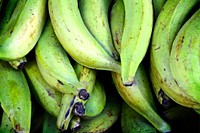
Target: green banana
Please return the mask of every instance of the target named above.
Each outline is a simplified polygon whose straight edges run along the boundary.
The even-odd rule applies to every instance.
[[[101,70],[114,71],[118,73],[122,72],[121,71],[121,67],[120,62],[117,61],[110,56],[98,42],[91,34],[85,25],[81,16],[78,6],[78,0],[61,0],[57,1],[53,0],[49,0],[48,3],[49,13],[55,33],[58,38],[58,39],[63,47],[72,58],[79,63],[90,68]]]
[[[0,133],[14,133],[13,127],[11,122],[9,118],[5,112],[3,112],[2,117],[2,119],[0,123],[1,123],[0,126]]]
[[[81,118],[78,116],[73,116],[70,122],[69,129],[70,130],[73,132],[75,132],[81,128],[81,126],[80,121],[81,123]]]
[[[119,55],[114,46],[112,39],[109,22],[108,17],[109,19],[109,8],[112,2],[112,0],[80,0],[79,3],[79,8],[81,15],[82,18],[85,25],[89,31],[99,43],[109,54],[112,57],[116,60],[120,59],[119,58]]]
[[[6,0],[8,1],[3,1],[2,6],[3,6],[0,13],[0,21],[1,19],[0,24],[0,35],[1,35],[4,28],[7,24],[8,23],[13,12],[17,4],[18,0]]]
[[[112,72],[112,78],[116,88],[118,92],[124,101],[131,107],[149,121],[158,131],[163,132],[167,132],[171,130],[171,128],[169,124],[161,118],[162,117],[158,114],[157,109],[154,102],[152,93],[150,88],[148,79],[143,64],[140,64],[140,65],[137,70],[135,77],[134,84],[133,82],[132,86],[125,86],[122,81],[121,76],[122,75]]]
[[[151,83],[153,92],[155,95],[157,99],[157,100],[162,107],[166,109],[169,108],[175,104],[175,102],[167,95],[166,94],[160,86],[159,83],[156,78],[151,69],[149,70],[150,82]]]
[[[160,12],[163,8],[164,5],[167,0],[152,0],[154,12],[154,17],[155,21]]]
[[[121,75],[123,84],[127,86],[132,86],[130,85],[134,84],[134,80],[135,74],[139,65],[143,59],[146,54],[149,44],[153,27],[153,9],[152,0],[123,0],[124,4],[125,12],[124,26],[123,31],[121,43],[121,50],[120,54],[121,64]]]
[[[47,112],[45,112],[44,116],[44,120],[42,124],[42,133],[60,133],[60,132],[56,126],[56,117],[55,117],[51,115]]]
[[[169,59],[171,48],[172,43],[177,33],[181,27],[188,17],[192,10],[198,2],[198,0],[167,0],[163,7],[163,9],[159,14],[155,23],[154,29],[152,37],[152,41],[150,47],[150,68],[156,79],[153,79],[158,81],[160,87],[165,93],[167,95],[174,101],[179,104],[183,106],[196,108],[200,108],[200,103],[190,96],[185,93],[178,85],[174,79],[171,72],[170,67]]]
[[[122,104],[121,115],[121,124],[122,132],[125,133],[157,133],[157,131],[145,118],[132,108],[125,102],[123,100]]]
[[[173,42],[170,55],[170,69],[173,77],[177,84],[181,89],[182,91],[194,99],[199,103],[200,103],[200,35],[199,37],[200,29],[200,9],[198,9],[191,17],[191,18],[186,21],[177,34]]]
[[[96,116],[102,112],[105,106],[106,102],[106,94],[105,89],[103,83],[99,81],[99,79],[96,80],[92,93],[91,94],[91,95],[85,104],[85,113],[82,117],[82,118],[87,119],[89,119]]]
[[[32,50],[39,38],[43,28],[47,14],[47,0],[39,0],[41,1],[35,0],[19,0],[8,22],[4,28],[1,33],[0,40],[0,59],[2,60],[9,61],[18,59],[23,57],[29,53]]]
[[[122,37],[124,24],[125,12],[123,0],[116,0],[112,7],[111,6],[110,17],[110,24],[111,32],[113,40],[114,45],[119,54],[120,54],[121,48],[121,39]]]
[[[33,95],[44,109],[49,113],[55,117],[57,117],[59,113],[60,109],[61,100],[62,94],[54,88],[53,88],[45,81],[40,72],[36,62],[35,59],[31,59],[33,60],[29,60],[24,69],[24,72],[27,80],[30,87],[30,89]]]
[[[35,50],[35,55],[38,66],[39,69],[42,75],[49,85],[55,88],[59,91],[63,93],[73,93],[74,95],[78,95],[83,99],[87,99],[89,94],[86,92],[84,87],[79,81],[77,77],[73,67],[66,52],[65,51],[58,40],[54,32],[50,19],[48,19],[46,23],[43,31],[36,45]],[[88,94],[84,98],[85,95],[83,94]]]
[[[9,61],[9,64],[14,68],[18,70],[22,70],[25,66],[27,62],[26,56],[23,57],[15,60]]]
[[[112,94],[105,93],[107,94],[106,97],[107,97],[106,102],[105,108],[103,110],[100,114],[90,119],[80,121],[81,127],[80,129],[75,132],[78,133],[101,133],[107,131],[118,119],[120,115],[121,107],[121,101],[118,99],[119,98],[112,93]]]
[[[9,118],[12,124],[12,127],[15,132],[28,133],[30,132],[31,114],[31,99],[29,87],[25,77],[22,71],[15,70],[15,69],[11,67],[9,63],[4,61],[0,61],[0,79],[1,77],[0,84],[0,104],[2,108]]]

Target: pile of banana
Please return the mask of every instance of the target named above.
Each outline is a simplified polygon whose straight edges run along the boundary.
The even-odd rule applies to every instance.
[[[0,120],[0,133],[32,133],[36,132],[49,133],[69,132],[78,133],[92,133],[109,132],[118,120],[120,123],[120,127],[123,133],[164,132],[170,132],[174,130],[174,126],[171,125],[170,121],[179,119],[183,117],[200,114],[200,15],[199,0],[0,0]]]

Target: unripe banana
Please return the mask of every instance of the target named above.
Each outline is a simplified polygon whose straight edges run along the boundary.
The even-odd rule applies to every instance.
[[[123,0],[124,3],[125,13],[124,27],[122,36],[121,45],[120,60],[121,58],[121,73],[123,85],[130,86],[135,83],[134,82],[134,78],[138,67],[141,62],[146,54],[149,43],[150,40],[153,27],[153,13],[152,0]]]
[[[59,42],[53,30],[53,28],[50,19],[48,19],[46,23],[43,31],[41,35],[35,48],[35,54],[38,67],[42,75],[49,85],[55,88],[59,91],[63,93],[72,93],[75,95],[79,95],[81,99],[82,97],[82,92],[86,92],[83,90],[85,90],[84,86],[80,83],[72,66],[67,54]],[[83,98],[84,99],[88,98],[87,97],[87,96]]]
[[[3,112],[2,117],[2,119],[0,121],[1,125],[0,123],[0,133],[14,133],[13,127],[11,122],[9,118],[5,112]]]
[[[108,18],[109,12],[109,8],[112,2],[112,0],[80,0],[79,3],[79,9],[84,23],[89,31],[99,43],[105,50],[105,51],[109,53],[110,56],[117,60],[119,59],[119,55],[116,50],[113,43],[111,34],[109,22]]]
[[[115,47],[119,54],[120,54],[121,48],[121,39],[122,37],[124,24],[125,12],[123,0],[116,0],[116,1],[111,8],[110,17],[110,25],[113,41]]]
[[[4,28],[1,33],[0,40],[0,59],[3,60],[8,61],[15,60],[21,58],[25,56],[32,50],[39,38],[43,28],[45,21],[47,13],[47,0],[19,0],[10,18],[8,23]]]
[[[14,68],[18,70],[22,70],[25,66],[27,62],[26,56],[23,57],[15,60],[9,61],[9,64]]]
[[[30,89],[33,95],[44,109],[49,113],[55,117],[57,117],[59,113],[60,109],[61,100],[62,94],[54,88],[52,87],[45,81],[40,72],[36,62],[35,59],[31,59],[33,60],[29,60],[24,70],[25,75],[27,80],[30,87]]]
[[[0,104],[2,108],[9,118],[12,124],[12,127],[15,132],[28,133],[30,132],[31,116],[31,100],[29,87],[25,77],[22,71],[16,70],[15,69],[11,67],[9,63],[4,61],[0,61],[0,89]]]
[[[48,3],[49,12],[53,27],[56,35],[57,35],[58,39],[63,47],[72,58],[79,63],[90,68],[101,70],[116,71],[114,72],[120,73],[121,71],[121,67],[120,62],[117,61],[110,56],[98,42],[91,34],[85,25],[82,19],[78,6],[78,0],[61,0],[57,1],[53,0],[49,0]]]
[[[73,117],[70,122],[69,129],[70,130],[73,132],[75,132],[81,128],[81,123],[80,125],[81,119],[79,116],[73,116]]]
[[[123,100],[122,104],[121,115],[121,124],[122,132],[125,133],[157,133],[157,131],[145,118],[132,108],[125,102]]]
[[[47,112],[45,112],[44,116],[44,120],[42,124],[42,133],[60,133],[60,132],[56,126],[56,117],[55,117],[51,115]]]
[[[160,12],[163,8],[164,5],[167,0],[152,0],[154,12],[154,19],[156,20],[157,17]]]
[[[158,131],[163,132],[167,132],[171,130],[171,128],[169,124],[161,118],[162,117],[158,114],[157,109],[154,102],[151,90],[149,84],[148,78],[143,65],[141,63],[136,73],[134,83],[130,86],[125,86],[122,81],[121,76],[122,75],[112,72],[112,77],[117,90],[120,95],[125,102],[136,111],[149,121]]]
[[[106,100],[106,104],[104,110],[98,115],[97,116],[87,120],[80,121],[81,127],[76,133],[101,133],[105,132],[116,122],[120,115],[121,107],[121,101],[118,99],[119,98],[112,93],[112,94],[105,93],[108,95],[106,95],[107,99]]]
[[[85,119],[88,119],[96,116],[102,112],[105,106],[106,102],[106,94],[105,89],[103,83],[99,81],[99,79],[96,80],[92,93],[91,94],[91,95],[87,101],[85,105],[85,113],[82,117]]]
[[[150,48],[150,64],[151,70],[154,74],[156,78],[156,79],[159,83],[159,85],[166,94],[167,95],[174,101],[179,104],[183,106],[196,108],[200,108],[200,103],[190,96],[185,93],[178,85],[174,79],[171,72],[170,67],[169,59],[171,48],[172,43],[176,35],[180,28],[186,20],[191,12],[192,9],[198,4],[198,0],[167,0],[157,18],[156,21],[153,33],[152,40]]]
[[[170,56],[170,69],[176,83],[179,86],[181,90],[193,99],[199,103],[200,103],[200,35],[199,37],[200,29],[200,9],[198,9],[185,23],[181,28],[177,34],[173,42],[171,51]]]

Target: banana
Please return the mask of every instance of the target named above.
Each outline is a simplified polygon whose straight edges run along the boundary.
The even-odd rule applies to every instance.
[[[155,21],[160,12],[163,8],[164,5],[167,0],[152,0],[154,12],[154,17]]]
[[[118,92],[124,101],[132,108],[140,114],[150,122],[158,131],[163,132],[167,132],[171,130],[171,128],[169,124],[161,118],[161,117],[157,111],[157,109],[154,102],[152,93],[150,88],[148,79],[143,64],[140,64],[136,73],[134,83],[133,82],[132,86],[125,86],[122,81],[121,76],[122,75],[112,72],[112,75],[113,81]]]
[[[157,80],[155,76],[151,70],[151,69],[149,70],[150,82],[152,87],[153,93],[154,93],[156,98],[159,103],[163,108],[167,109],[173,106],[175,103],[170,97],[169,98],[167,94],[166,96],[166,94],[160,86],[158,81]]]
[[[33,60],[29,60],[24,69],[24,72],[27,80],[30,87],[30,89],[33,95],[44,109],[49,113],[55,117],[57,117],[59,113],[60,109],[61,100],[62,96],[62,94],[54,88],[52,87],[45,81],[40,72],[36,62],[35,59],[31,59]]]
[[[112,0],[80,0],[79,3],[79,8],[81,15],[82,18],[85,25],[89,31],[99,43],[105,50],[105,51],[109,53],[110,56],[117,60],[119,59],[119,55],[114,46],[112,39],[109,22],[108,17],[109,19],[109,7],[111,6]]]
[[[84,120],[80,121],[81,127],[80,129],[75,132],[78,133],[99,133],[106,132],[118,119],[120,115],[121,107],[121,102],[116,95],[113,94],[115,93],[110,94],[106,93],[107,94],[106,97],[107,97],[106,102],[105,108],[103,110],[100,114],[90,119],[86,120]]]
[[[85,100],[87,99],[89,95],[86,91],[84,87],[79,81],[72,65],[67,54],[59,42],[54,32],[50,19],[48,19],[46,23],[43,31],[36,45],[35,50],[35,55],[39,70],[46,81],[49,85],[55,88],[59,91],[63,93],[72,93],[75,95],[79,95],[80,98]]]
[[[14,133],[13,127],[11,122],[9,118],[5,112],[3,112],[2,117],[2,118],[0,126],[0,132],[3,133]]]
[[[74,60],[82,65],[86,66],[90,68],[101,70],[114,71],[118,73],[121,73],[121,67],[120,62],[117,61],[110,56],[98,42],[91,34],[85,25],[81,16],[78,6],[78,0],[63,0],[57,1],[53,0],[49,0],[48,3],[49,13],[55,33],[58,38],[58,39],[63,47],[66,51]]]
[[[8,1],[3,1],[2,6],[2,8],[0,14],[0,21],[1,19],[0,24],[0,35],[1,35],[4,28],[9,21],[12,14],[17,4],[18,0],[6,0]]]
[[[22,70],[25,66],[27,62],[26,56],[23,57],[15,60],[9,61],[9,64],[14,68],[18,70]]]
[[[177,34],[173,42],[170,55],[170,69],[173,77],[177,84],[181,89],[185,93],[194,99],[199,103],[200,103],[200,35],[199,37],[200,29],[200,9],[198,9],[185,23],[181,28]]]
[[[45,112],[44,116],[44,120],[42,124],[42,133],[60,133],[60,132],[56,126],[56,117],[55,117],[51,115],[47,112]]]
[[[82,118],[87,119],[89,119],[96,116],[102,112],[106,104],[106,95],[105,88],[102,82],[97,79],[96,81],[92,92],[91,95],[85,104],[85,113],[82,117]]]
[[[80,111],[75,114],[81,115],[85,113],[85,108],[84,108],[82,103],[80,101],[79,103],[79,98],[77,98],[77,96],[70,93],[63,93],[61,103],[59,115],[58,115],[56,123],[58,129],[63,132],[64,131],[66,131],[69,127],[70,122],[75,113],[74,112],[75,108],[79,108],[77,109],[76,110],[76,111]]]
[[[124,24],[125,12],[123,0],[116,0],[112,7],[111,6],[110,17],[110,27],[113,40],[114,45],[118,53],[120,54],[121,48],[121,39],[122,37]]]
[[[156,79],[153,79],[158,81],[159,85],[165,93],[167,95],[174,101],[179,104],[183,106],[196,108],[200,108],[200,105],[198,101],[197,101],[193,98],[185,93],[178,85],[174,79],[171,72],[170,67],[169,59],[171,48],[172,43],[176,35],[180,28],[186,20],[191,12],[191,11],[196,4],[197,6],[198,0],[192,0],[194,1],[186,0],[167,0],[163,8],[159,14],[156,21],[152,37],[152,41],[150,47],[150,66],[151,70],[154,74]]]
[[[6,25],[1,33],[0,40],[0,59],[2,60],[9,61],[18,59],[23,57],[29,53],[32,50],[39,38],[43,28],[47,14],[47,0],[39,0],[41,1],[35,0],[19,0],[11,16],[7,25]]]
[[[132,108],[125,102],[123,100],[122,104],[121,115],[121,128],[123,133],[157,133],[157,131],[145,118]]]
[[[152,0],[123,0],[124,3],[125,13],[124,27],[122,36],[121,45],[120,60],[121,58],[121,72],[122,80],[123,84],[127,86],[132,86],[130,85],[134,84],[134,80],[135,74],[139,65],[143,59],[146,54],[149,44],[153,27],[153,13]]]
[[[31,116],[31,99],[29,87],[25,77],[22,71],[15,70],[15,69],[11,67],[9,63],[4,61],[0,61],[0,79],[1,77],[0,84],[0,104],[2,108],[9,118],[12,124],[12,127],[15,132],[28,133],[30,132]]]
[[[70,122],[69,129],[70,130],[73,132],[75,132],[81,128],[81,126],[80,121],[81,123],[81,118],[78,116],[73,116]]]

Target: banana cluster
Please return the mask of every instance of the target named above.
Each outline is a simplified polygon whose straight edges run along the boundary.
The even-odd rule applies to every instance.
[[[36,131],[40,128],[42,133],[56,133],[68,131],[75,133],[86,133],[107,132],[119,119],[121,127],[123,133],[158,132],[170,132],[172,129],[170,123],[164,118],[175,119],[182,116],[172,115],[176,110],[194,111],[199,114],[200,106],[200,11],[199,6],[199,0],[103,0],[0,0],[0,104],[1,108],[0,113],[0,133],[28,133]],[[161,115],[157,101],[162,108],[167,109]],[[43,110],[42,115],[38,115],[38,109]],[[38,118],[37,122],[34,117]]]

